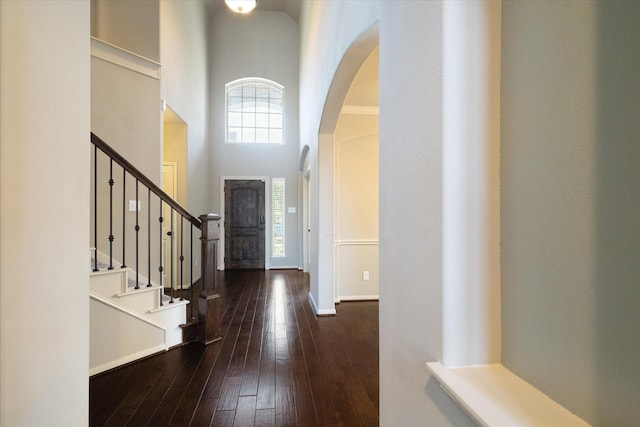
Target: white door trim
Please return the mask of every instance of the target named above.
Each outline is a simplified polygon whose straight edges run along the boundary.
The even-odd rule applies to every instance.
[[[165,268],[163,280],[163,286],[168,288],[172,282],[174,287],[179,289],[178,267],[177,258],[174,251],[174,257],[170,260],[171,276],[170,278],[166,273],[167,262],[166,264],[167,253],[166,243],[163,238],[166,238],[166,230],[170,225],[171,218],[166,218],[164,208],[166,204],[163,207],[163,217],[165,217],[162,225],[163,241],[160,245],[165,245],[162,249],[163,258],[162,263]],[[162,190],[164,191],[176,201],[178,200],[178,163],[171,161],[163,161],[163,171]],[[173,170],[173,194],[169,194],[169,193],[164,185],[164,167],[171,167]],[[176,237],[182,238],[179,234],[179,230],[174,229],[170,238],[174,245],[180,240]],[[171,210],[173,216],[175,219],[175,211]],[[176,225],[174,222],[174,228]],[[176,249],[175,245],[174,250]]]

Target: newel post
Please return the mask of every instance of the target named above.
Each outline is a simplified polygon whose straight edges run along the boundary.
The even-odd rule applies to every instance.
[[[219,295],[217,291],[216,281],[217,265],[217,253],[220,229],[220,216],[216,214],[209,214],[205,215],[201,215],[202,227],[201,243],[202,291],[198,300],[198,311],[200,330],[199,336],[201,341],[208,344],[221,339],[220,327],[220,323]]]

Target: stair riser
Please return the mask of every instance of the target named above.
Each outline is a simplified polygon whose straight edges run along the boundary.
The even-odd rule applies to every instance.
[[[162,325],[167,329],[167,342],[168,348],[182,343],[182,330],[178,325],[185,323],[187,305],[182,305],[178,305],[169,309],[155,312],[148,314],[148,318],[155,323]]]
[[[115,296],[110,299],[117,304],[128,308],[131,310],[141,314],[145,314],[150,310],[159,307],[159,295],[160,289],[155,289],[157,290],[131,294],[131,293],[116,297]]]
[[[143,321],[136,317],[91,298],[90,303],[90,375],[98,373],[169,348],[167,344],[167,333],[160,328]]]
[[[127,274],[126,270],[118,270],[113,272],[108,273],[92,274],[90,277],[90,290],[95,293],[106,298],[110,298],[115,295],[127,291]]]
[[[165,300],[163,307],[158,303],[163,289],[157,287],[149,288],[141,287],[138,291],[126,285],[129,268],[91,273],[90,288],[92,294],[103,298],[105,302],[96,302],[94,297],[91,297],[91,374],[116,367],[161,350],[181,344],[183,339],[181,326],[186,320],[186,312],[188,301],[176,301],[172,304]],[[158,326],[150,326],[150,322]]]

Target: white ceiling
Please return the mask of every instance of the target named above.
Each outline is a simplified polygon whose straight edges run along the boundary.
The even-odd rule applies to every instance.
[[[258,0],[256,10],[277,11],[285,12],[291,16],[291,18],[298,22],[300,13],[300,7],[302,0]],[[203,0],[207,7],[211,16],[218,12],[222,8],[226,7],[224,0]]]

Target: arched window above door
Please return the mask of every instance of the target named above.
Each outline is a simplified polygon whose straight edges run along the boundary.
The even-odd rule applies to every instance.
[[[261,143],[280,144],[284,143],[284,87],[276,82],[260,78],[244,78],[225,84],[226,102],[226,143]]]

